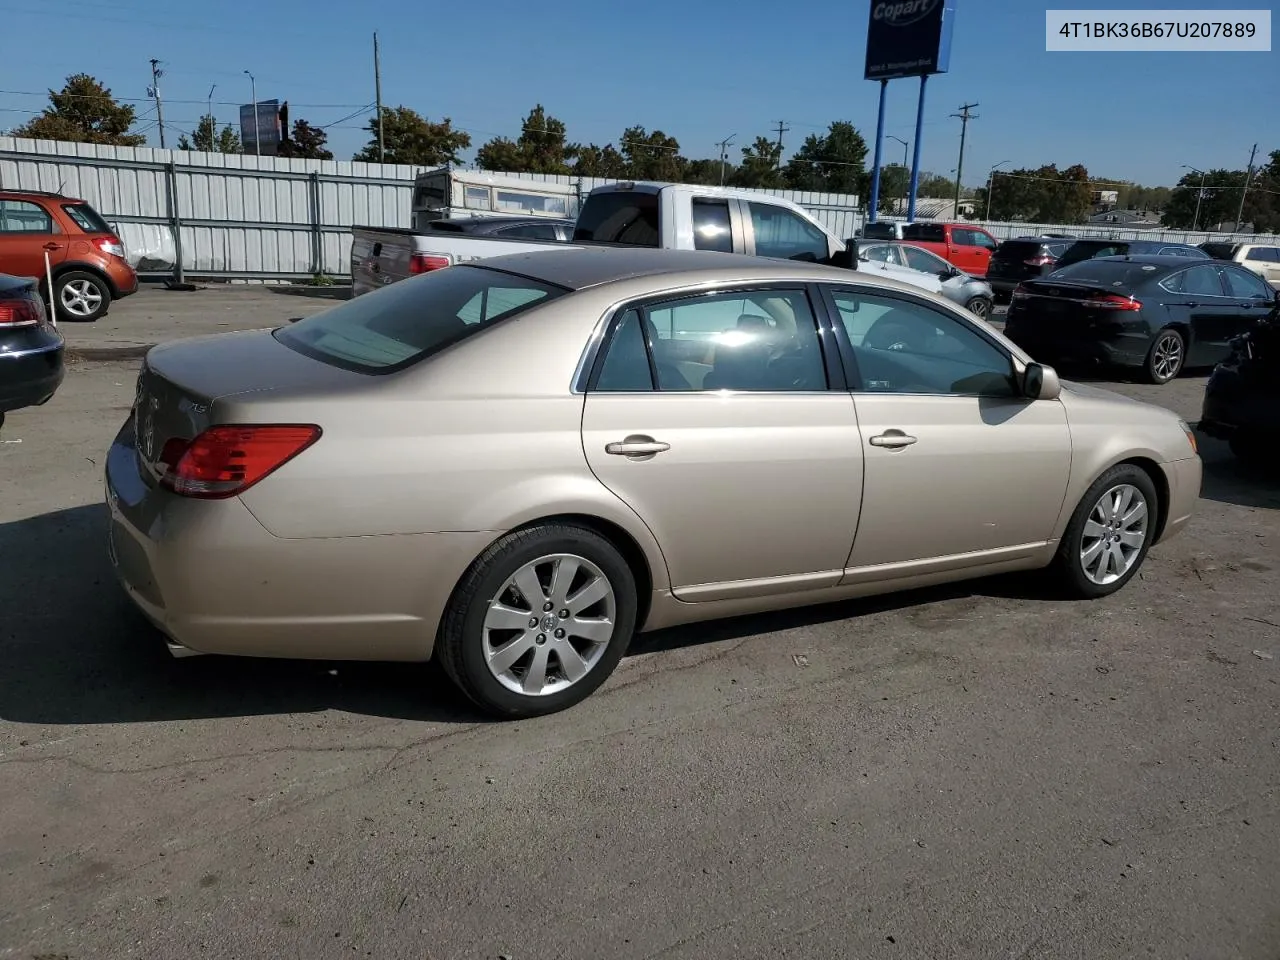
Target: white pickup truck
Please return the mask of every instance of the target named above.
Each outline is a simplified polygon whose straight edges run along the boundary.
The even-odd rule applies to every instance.
[[[783,199],[750,191],[676,184],[619,183],[594,189],[584,202],[575,227],[572,243],[527,239],[510,239],[432,231],[425,233],[399,228],[353,227],[351,258],[353,297],[404,278],[472,260],[527,251],[533,246],[568,248],[589,244],[614,244],[681,249],[696,249],[854,266],[845,242],[832,234],[801,207]],[[935,293],[941,291],[942,277],[880,261],[856,260],[856,269],[885,274]]]

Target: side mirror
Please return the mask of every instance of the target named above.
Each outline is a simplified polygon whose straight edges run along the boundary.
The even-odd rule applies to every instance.
[[[1023,378],[1023,395],[1029,399],[1038,400],[1053,400],[1059,397],[1061,390],[1060,382],[1057,373],[1052,367],[1034,362],[1027,365]]]

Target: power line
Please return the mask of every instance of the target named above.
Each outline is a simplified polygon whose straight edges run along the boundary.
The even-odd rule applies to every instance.
[[[64,93],[57,91],[39,91],[0,90],[0,95],[49,97],[51,93],[56,93],[56,96],[77,99],[102,99],[102,96],[83,94]],[[313,109],[351,109],[361,106],[351,103],[293,103],[292,106]],[[152,103],[152,97],[141,98],[119,97],[112,95],[109,99],[124,103]],[[209,103],[209,99],[171,99],[167,101],[171,104],[204,105]],[[216,105],[237,107],[243,105],[238,101],[211,101]]]

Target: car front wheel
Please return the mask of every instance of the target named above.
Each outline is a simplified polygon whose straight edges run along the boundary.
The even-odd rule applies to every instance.
[[[1068,595],[1085,599],[1102,597],[1118,591],[1137,573],[1155,536],[1158,511],[1158,499],[1154,484],[1146,472],[1133,464],[1120,464],[1107,471],[1092,484],[1079,503],[1065,531],[1052,569],[1058,583]]]
[[[549,523],[514,532],[496,541],[467,571],[451,599],[437,639],[436,654],[446,674],[472,700],[490,714],[513,719],[560,711],[585,699],[608,678],[624,654],[636,624],[637,602],[635,579],[624,558],[608,540],[592,530],[572,525]]]
[[[969,311],[981,319],[985,320],[989,318],[992,308],[992,301],[986,297],[979,296],[971,298],[967,303],[966,307]]]

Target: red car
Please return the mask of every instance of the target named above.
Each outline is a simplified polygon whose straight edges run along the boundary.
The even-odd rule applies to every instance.
[[[125,258],[123,242],[89,203],[55,193],[0,190],[0,272],[22,277],[37,278],[43,283],[46,271],[45,256],[48,252],[54,287],[48,301],[56,307],[59,319],[93,321],[106,314],[112,301],[134,293],[138,287],[137,274]]]
[[[902,240],[924,248],[942,257],[963,272],[978,277],[985,277],[992,254],[999,242],[983,229],[966,225],[940,222],[917,222],[902,225]]]

